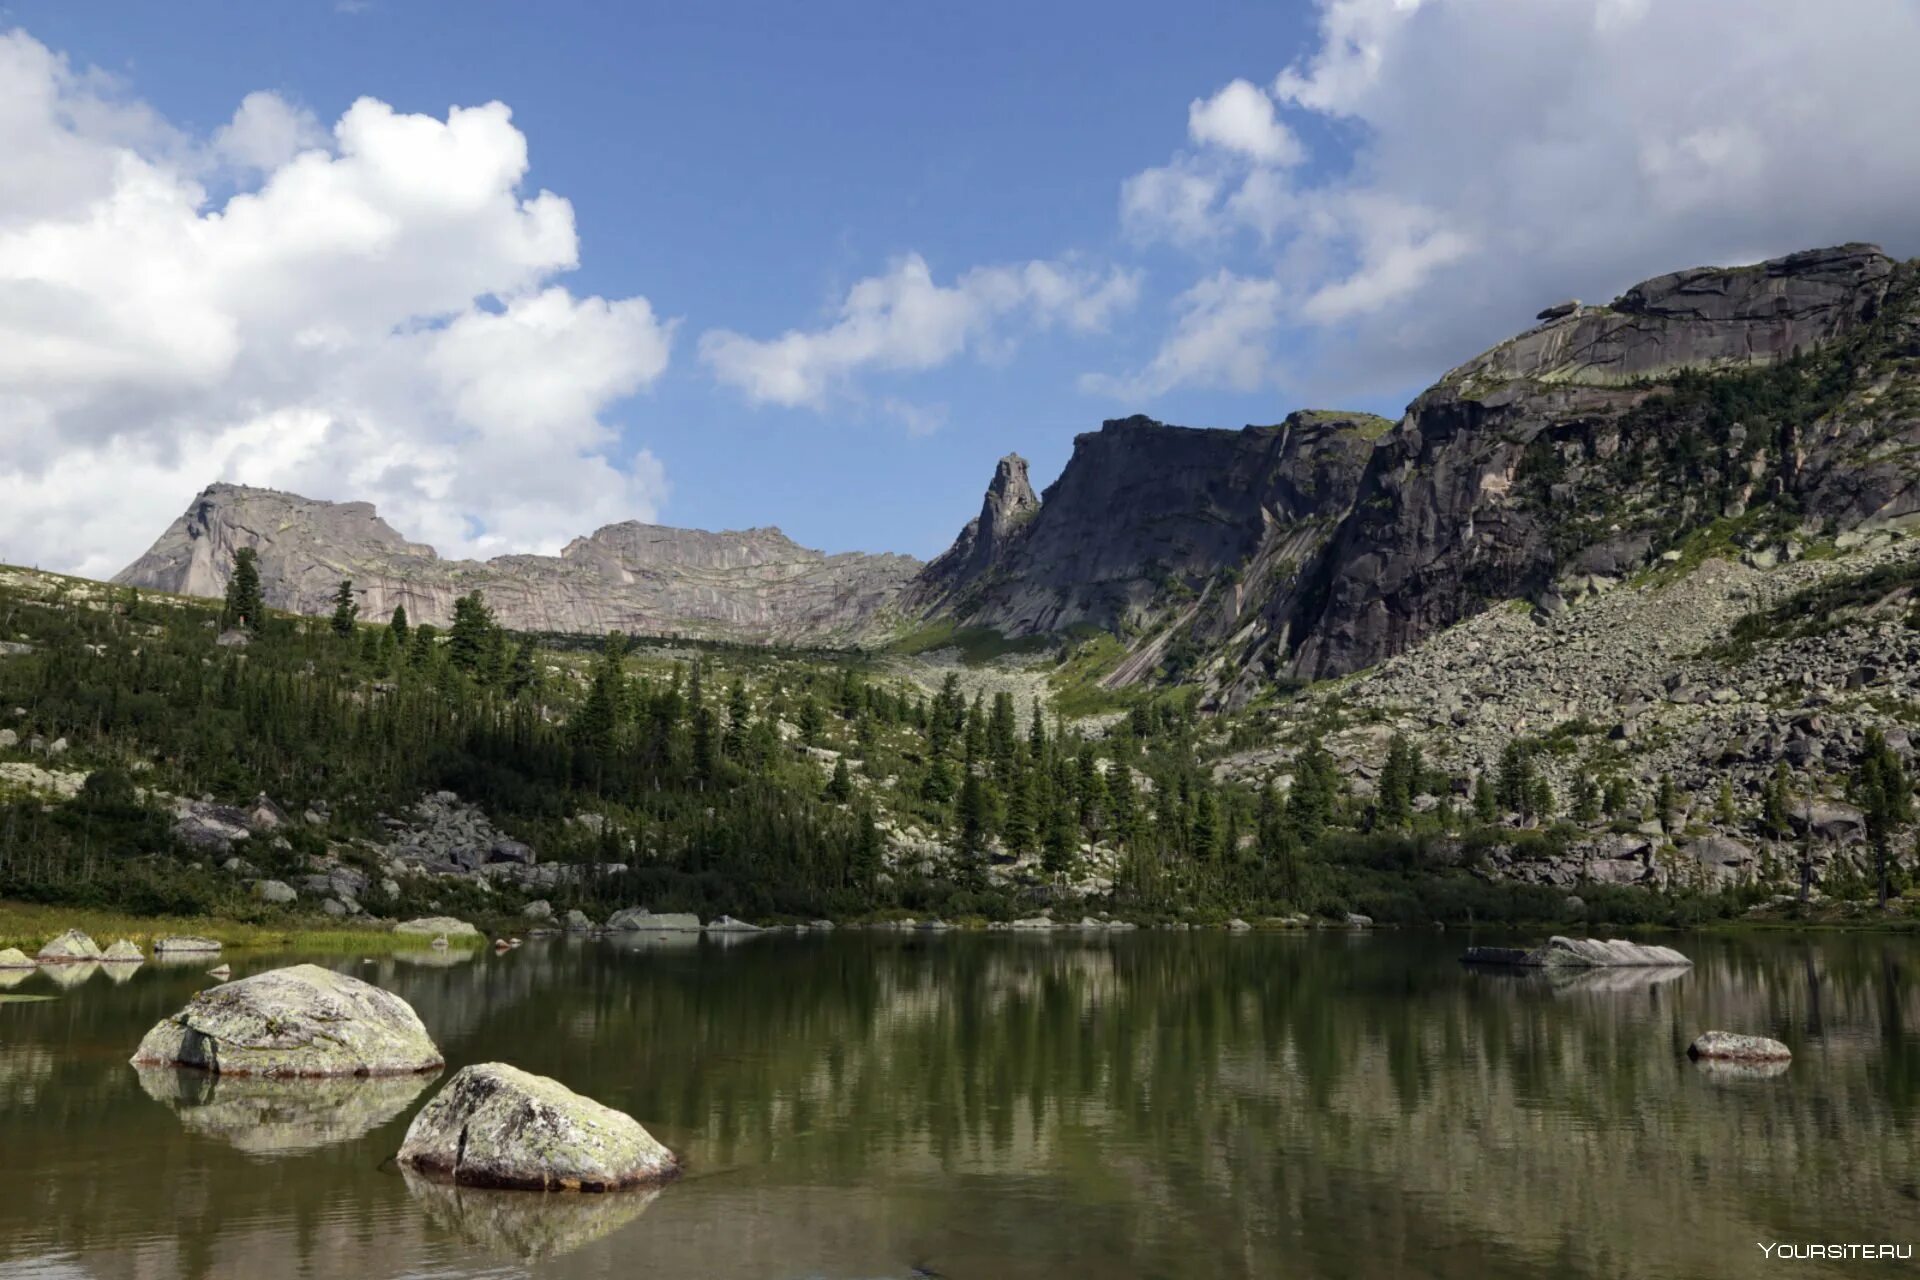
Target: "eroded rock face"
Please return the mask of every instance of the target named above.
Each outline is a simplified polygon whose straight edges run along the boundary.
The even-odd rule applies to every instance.
[[[132,1061],[136,1067],[186,1066],[222,1074],[274,1077],[399,1075],[440,1069],[443,1059],[414,1010],[400,997],[353,977],[307,963],[254,975],[197,994],[181,1012],[157,1024],[142,1041]]]
[[[1689,1046],[1688,1055],[1692,1059],[1739,1062],[1782,1062],[1791,1058],[1791,1051],[1785,1044],[1769,1038],[1716,1030],[1703,1033]]]
[[[117,583],[207,597],[223,595],[237,549],[250,546],[257,551],[267,604],[307,615],[328,613],[340,580],[352,579],[365,617],[384,619],[400,604],[414,623],[449,624],[456,597],[479,589],[502,624],[515,630],[600,634],[613,630],[644,634],[683,633],[744,640],[837,643],[865,637],[922,566],[913,557],[854,553],[831,555],[798,546],[774,528],[715,533],[630,522],[608,526],[567,546],[558,556],[513,555],[482,562],[441,560],[431,547],[407,541],[364,502],[330,503],[263,489],[215,483],[202,492],[147,553],[114,578]]]
[[[41,947],[37,957],[40,964],[79,963],[102,960],[102,952],[93,939],[79,929],[71,929]]]
[[[1625,940],[1579,939],[1554,935],[1543,946],[1529,950],[1517,948],[1470,947],[1462,958],[1464,963],[1529,967],[1607,968],[1612,967],[1679,967],[1691,965],[1692,961],[1674,949],[1658,945],[1633,943]]]
[[[465,1186],[523,1190],[609,1191],[661,1181],[678,1174],[678,1160],[630,1117],[572,1092],[556,1081],[498,1062],[465,1067],[415,1116],[397,1158],[401,1166]]]

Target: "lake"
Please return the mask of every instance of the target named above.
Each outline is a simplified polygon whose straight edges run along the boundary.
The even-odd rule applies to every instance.
[[[452,1189],[403,1177],[389,1160],[434,1081],[258,1085],[127,1066],[140,1034],[210,981],[193,966],[25,977],[10,992],[58,999],[0,1003],[0,1277],[310,1276],[1071,1277],[1699,1277],[1821,1273],[1819,1264],[1767,1262],[1758,1242],[1914,1243],[1920,1232],[1920,943],[1895,937],[1829,934],[1667,938],[1698,962],[1679,974],[1608,972],[1563,979],[1463,969],[1464,932],[1040,936],[841,933],[830,936],[532,941],[514,953],[321,959],[399,993],[416,1007],[450,1064],[508,1060],[632,1114],[685,1159],[688,1176],[653,1193],[572,1197]],[[1714,1027],[1776,1036],[1794,1049],[1792,1068],[1771,1079],[1699,1068],[1683,1056],[1694,1034]],[[236,977],[306,957],[228,953]]]

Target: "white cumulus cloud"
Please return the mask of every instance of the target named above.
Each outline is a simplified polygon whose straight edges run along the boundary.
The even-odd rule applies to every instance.
[[[700,356],[718,380],[741,391],[751,402],[820,408],[835,393],[852,393],[854,377],[865,371],[921,371],[941,366],[967,353],[987,355],[1006,350],[1019,328],[1046,329],[1058,326],[1081,332],[1098,332],[1138,298],[1138,275],[1121,270],[1095,271],[1071,263],[1042,261],[970,269],[948,285],[939,284],[923,257],[908,254],[884,273],[855,282],[823,327],[790,330],[774,338],[758,339],[727,330],[708,330],[699,341]]]
[[[329,129],[273,93],[251,93],[209,138],[185,137],[98,73],[81,72],[22,32],[0,35],[0,232],[0,559],[108,575],[136,556],[206,483],[218,478],[376,503],[399,528],[457,554],[552,548],[599,522],[654,515],[666,488],[659,462],[644,451],[624,453],[607,413],[665,370],[674,327],[641,298],[576,297],[554,280],[579,262],[571,205],[552,192],[524,192],[528,144],[501,103],[449,110],[445,118],[401,113],[374,99],[359,100]],[[208,195],[215,176],[239,188],[222,200]]]
[[[1167,242],[1199,257],[1203,283],[1223,268],[1276,283],[1278,322],[1252,309],[1250,340],[1277,333],[1311,348],[1316,390],[1401,390],[1525,326],[1539,306],[1569,295],[1605,300],[1641,278],[1689,266],[1738,262],[1853,240],[1877,241],[1904,255],[1920,247],[1920,39],[1920,10],[1906,0],[1753,0],[1741,6],[1698,0],[1321,0],[1319,38],[1306,55],[1286,63],[1264,89],[1241,80],[1189,106],[1189,149],[1121,184],[1120,219],[1136,240]],[[1126,389],[1182,369],[1191,384],[1219,384],[1247,348],[1236,334],[1216,329],[1222,360],[1195,359],[1190,305],[1181,303],[1154,370],[1105,382]],[[1279,140],[1320,139],[1308,161]]]

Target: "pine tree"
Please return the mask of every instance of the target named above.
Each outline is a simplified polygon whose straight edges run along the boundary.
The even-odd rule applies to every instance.
[[[258,632],[265,620],[257,553],[253,547],[240,547],[235,553],[233,570],[226,588],[222,625],[228,628],[242,626]]]
[[[1589,772],[1582,770],[1577,779],[1575,789],[1574,819],[1578,822],[1589,825],[1599,818],[1601,797],[1599,786]]]
[[[1550,822],[1556,811],[1556,798],[1550,779],[1543,774],[1538,774],[1534,777],[1529,798],[1529,811],[1534,820],[1541,823]]]
[[[1028,741],[1029,756],[1035,767],[1040,767],[1046,758],[1048,742],[1042,705],[1040,700],[1036,696],[1031,705]]]
[[[1875,855],[1879,903],[1884,908],[1891,897],[1891,885],[1889,844],[1892,832],[1912,819],[1912,784],[1899,757],[1889,746],[1879,728],[1869,728],[1851,778],[1850,789],[1855,802],[1861,807]]]
[[[1009,781],[1002,834],[1003,840],[1009,852],[1019,855],[1029,852],[1034,846],[1033,774],[1028,769],[1015,769]]]
[[[1110,762],[1105,779],[1105,811],[1108,816],[1108,832],[1117,843],[1128,843],[1132,841],[1137,815],[1131,769],[1127,764],[1117,760]]]
[[[932,761],[922,787],[922,797],[931,803],[943,805],[953,798],[954,784],[951,769],[945,756],[936,755]]]
[[[1210,789],[1202,789],[1195,798],[1190,839],[1194,859],[1204,863],[1212,863],[1218,860],[1220,853],[1219,815],[1215,799]]]
[[[1717,821],[1724,825],[1732,825],[1738,820],[1734,796],[1729,778],[1723,776],[1720,783],[1715,811]]]
[[[354,634],[359,608],[354,596],[351,580],[341,580],[334,598],[334,607],[330,622],[331,629],[338,636],[348,638]]]
[[[1531,754],[1526,744],[1517,739],[1509,742],[1503,750],[1499,765],[1495,787],[1496,799],[1502,811],[1519,813],[1524,823],[1531,815],[1534,790],[1534,771]]]
[[[1613,775],[1607,782],[1603,796],[1603,811],[1610,819],[1624,814],[1633,802],[1627,781],[1619,775]]]
[[[736,677],[729,688],[728,697],[728,723],[722,743],[723,754],[729,759],[739,762],[746,760],[750,717],[750,706],[744,682]]]
[[[803,744],[810,747],[816,746],[825,726],[825,718],[817,699],[810,692],[801,705],[798,720],[798,726]]]
[[[1792,798],[1790,770],[1785,760],[1780,760],[1763,790],[1761,824],[1766,835],[1775,840],[1785,839],[1791,832],[1791,812]]]
[[[1678,792],[1670,774],[1663,774],[1660,778],[1655,797],[1656,815],[1664,831],[1670,838],[1674,833],[1678,823],[1679,809],[1679,799]]]
[[[538,687],[539,671],[535,661],[532,642],[526,641],[515,646],[507,666],[504,680],[507,691],[512,697],[532,692]]]
[[[1412,800],[1417,784],[1415,774],[1419,767],[1417,755],[1403,734],[1396,733],[1390,740],[1386,759],[1378,781],[1378,811],[1381,824],[1391,829],[1403,829],[1409,825],[1412,817]]]
[[[992,804],[990,794],[983,778],[973,768],[967,768],[964,773],[958,804],[963,878],[970,886],[977,887],[984,882],[985,853],[991,832]]]
[[[396,604],[390,619],[389,629],[397,646],[404,650],[408,639],[409,623],[406,611],[403,604]]]
[[[851,799],[853,792],[853,786],[846,758],[842,756],[836,762],[825,793],[828,800],[835,803],[845,803]]]
[[[412,629],[408,649],[408,664],[417,669],[426,669],[432,664],[437,654],[437,630],[431,623],[424,623]]]
[[[1332,759],[1315,737],[1295,757],[1293,782],[1288,797],[1287,812],[1288,820],[1302,843],[1311,845],[1332,820],[1337,793],[1337,779]]]
[[[447,648],[449,662],[457,669],[469,675],[478,676],[482,674],[494,645],[497,628],[492,614],[479,591],[456,598]]]
[[[1484,826],[1497,822],[1499,815],[1499,803],[1495,790],[1486,772],[1482,772],[1476,776],[1472,796],[1473,807],[1475,819]]]

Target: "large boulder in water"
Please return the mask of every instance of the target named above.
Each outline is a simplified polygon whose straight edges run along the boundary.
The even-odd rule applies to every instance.
[[[1750,1063],[1783,1062],[1791,1058],[1791,1051],[1785,1044],[1769,1038],[1714,1030],[1703,1033],[1688,1047],[1688,1055],[1691,1059]]]
[[[156,956],[170,954],[191,955],[218,954],[222,949],[222,944],[215,940],[194,936],[182,936],[170,935],[155,940],[151,947]]]
[[[145,958],[137,946],[127,939],[120,939],[106,949],[102,956],[102,960],[113,963],[139,963]]]
[[[103,953],[91,937],[78,929],[70,929],[41,948],[37,957],[40,964],[76,963],[101,960]]]
[[[463,1185],[506,1189],[607,1191],[662,1181],[678,1173],[678,1159],[632,1118],[573,1092],[557,1082],[499,1062],[465,1067],[414,1117],[397,1158],[401,1166]]]
[[[35,967],[35,961],[16,948],[8,948],[0,951],[0,970],[29,970]]]
[[[1470,947],[1462,957],[1463,963],[1528,967],[1654,967],[1687,966],[1693,962],[1673,948],[1620,940],[1576,939],[1554,935],[1545,945],[1531,950],[1495,947]]]
[[[198,993],[181,1012],[157,1024],[144,1038],[132,1061],[135,1066],[192,1066],[223,1074],[276,1077],[397,1075],[440,1069],[445,1062],[413,1009],[400,997],[357,979],[309,963],[269,971]]]

